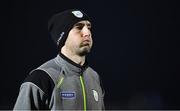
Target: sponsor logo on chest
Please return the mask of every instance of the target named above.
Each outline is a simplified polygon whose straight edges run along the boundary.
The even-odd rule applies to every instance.
[[[61,94],[59,95],[63,98],[61,99],[75,99],[76,98],[76,94],[75,91],[63,91],[59,93]]]

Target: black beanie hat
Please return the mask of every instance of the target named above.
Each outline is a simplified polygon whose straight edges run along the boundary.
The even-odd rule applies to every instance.
[[[88,15],[81,11],[77,9],[69,9],[71,10],[67,10],[56,14],[49,20],[48,25],[48,31],[49,31],[52,38],[58,47],[59,48],[61,48],[64,44],[67,38],[69,32],[73,27],[74,24],[78,22],[83,20],[87,20],[90,21],[89,17],[88,16]]]

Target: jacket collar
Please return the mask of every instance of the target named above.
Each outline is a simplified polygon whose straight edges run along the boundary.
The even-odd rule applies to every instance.
[[[59,65],[60,64],[62,66],[68,67],[66,68],[69,70],[73,70],[71,71],[76,72],[80,74],[84,72],[88,66],[87,60],[86,62],[85,60],[85,64],[82,66],[74,62],[61,53],[59,53],[55,59]]]

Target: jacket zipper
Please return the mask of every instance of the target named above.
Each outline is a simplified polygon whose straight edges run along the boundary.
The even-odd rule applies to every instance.
[[[84,81],[82,77],[83,76],[80,76],[80,80],[82,89],[83,97],[83,101],[84,111],[88,110],[87,109],[86,102],[86,94],[85,90]]]

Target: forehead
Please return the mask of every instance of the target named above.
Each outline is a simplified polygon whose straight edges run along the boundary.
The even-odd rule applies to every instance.
[[[84,21],[76,22],[78,23],[74,24],[74,26],[81,25],[87,25],[87,26],[91,25],[90,21],[86,20],[82,20]]]

